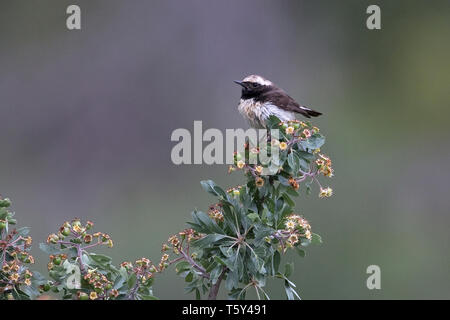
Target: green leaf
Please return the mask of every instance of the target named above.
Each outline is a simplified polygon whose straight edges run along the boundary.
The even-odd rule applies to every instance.
[[[314,244],[321,244],[322,242],[321,236],[317,234],[313,233],[311,235],[311,243]]]
[[[296,251],[300,257],[303,257],[301,258],[305,257],[306,253],[304,250],[298,247],[295,247]]]
[[[285,290],[288,300],[295,300],[294,295],[300,300],[301,300],[300,296],[297,293],[293,287],[292,287],[290,282],[286,281],[285,280],[284,287],[285,285]]]
[[[318,133],[317,133],[315,134],[314,134],[309,138],[305,140],[302,140],[300,143],[303,148],[313,150],[320,148],[325,142],[325,137],[322,135]]]
[[[22,236],[24,237],[28,235],[30,231],[30,228],[28,227],[23,227],[16,230],[17,231],[17,235]]]
[[[294,269],[294,265],[291,261],[291,263],[286,263],[285,268],[285,272],[284,274],[286,278],[289,278],[292,273]]]
[[[224,266],[227,266],[227,264],[224,260],[217,256],[214,256],[214,260],[218,263]]]
[[[296,152],[300,159],[304,159],[305,161],[310,162],[314,160],[315,158],[313,154],[305,151],[298,150]]]
[[[257,222],[260,221],[260,218],[258,214],[254,212],[251,213],[246,216],[253,222]]]
[[[134,273],[132,273],[128,279],[127,284],[129,289],[131,289],[135,286],[137,279],[136,274]]]
[[[125,283],[127,279],[127,275],[122,274],[122,271],[119,271],[121,274],[115,279],[113,289],[120,290],[118,289],[122,288]],[[123,268],[121,268],[121,270],[126,270]]]
[[[265,122],[267,130],[268,129],[279,129],[280,127],[279,125],[281,121],[280,120],[280,119],[275,116],[271,115]]]
[[[278,271],[281,259],[280,253],[277,251],[275,251],[273,255],[272,262],[273,273],[276,274]]]
[[[39,246],[40,249],[46,253],[50,255],[54,255],[59,254],[63,251],[60,249],[55,245],[49,245],[44,243],[40,243]]]
[[[183,261],[178,262],[175,267],[175,270],[177,274],[179,274],[183,272],[191,269],[191,265],[187,261],[183,260]]]
[[[105,267],[106,266],[111,263],[111,258],[105,255],[92,253],[89,253],[89,257],[96,265]]]
[[[225,199],[226,199],[226,193],[220,187],[216,185],[214,181],[210,180],[204,180],[200,182],[204,190],[213,195],[221,197]]]
[[[204,248],[209,246],[225,238],[225,235],[217,234],[209,234],[202,238],[194,241],[193,240],[192,245],[198,248]]]
[[[227,274],[226,283],[225,281],[225,286],[228,291],[232,291],[234,289],[232,288],[237,288],[239,284],[239,280],[238,273],[235,271],[229,271]]]
[[[193,274],[194,273],[190,272],[186,275],[185,280],[187,282],[192,282],[193,278]]]
[[[291,169],[292,174],[296,176],[300,168],[300,164],[299,162],[300,160],[298,156],[293,152],[291,152],[288,156],[288,163]]]
[[[199,211],[194,211],[192,214],[193,219],[195,224],[201,227],[201,230],[196,230],[203,233],[213,233],[224,234],[224,232],[217,224],[214,220],[209,217],[206,213]]]
[[[289,206],[293,207],[295,206],[295,202],[286,194],[288,193],[284,193],[282,196],[283,198]]]

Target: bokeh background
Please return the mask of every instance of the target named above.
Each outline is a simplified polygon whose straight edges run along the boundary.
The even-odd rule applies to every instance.
[[[450,3],[446,1],[375,1],[382,9],[382,31],[369,31],[366,27],[366,7],[374,1],[201,1],[145,0],[49,1],[1,0],[0,8],[0,193],[12,199],[20,225],[32,227],[37,270],[45,272],[48,257],[37,248],[63,221],[76,217],[94,220],[98,230],[110,233],[115,242],[115,248],[105,250],[117,263],[145,256],[155,260],[160,258],[160,245],[172,234],[185,227],[193,208],[205,209],[215,200],[201,189],[199,180],[210,178],[226,188],[242,182],[240,174],[227,175],[225,165],[172,165],[170,157],[172,131],[177,128],[193,129],[193,120],[202,120],[204,128],[247,128],[236,108],[241,90],[231,81],[253,73],[261,74],[277,83],[298,100],[325,113],[314,122],[328,138],[323,151],[333,158],[336,175],[329,183],[335,191],[333,199],[319,200],[315,194],[298,199],[298,207],[325,241],[321,247],[309,247],[305,260],[295,256],[295,279],[303,299],[450,299],[449,209],[450,113]],[[184,281],[169,270],[155,281],[155,294],[162,299],[193,298],[183,294]],[[76,3],[82,8],[82,31],[68,31],[65,26],[66,6]],[[368,290],[366,286],[366,267],[373,264],[381,266],[381,290]],[[274,298],[284,299],[281,282],[270,282]]]

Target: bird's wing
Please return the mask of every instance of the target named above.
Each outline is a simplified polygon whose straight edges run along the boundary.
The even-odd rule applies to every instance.
[[[282,109],[288,111],[299,113],[308,118],[312,116],[315,117],[321,115],[322,113],[313,110],[307,107],[299,105],[296,101],[285,92],[280,89],[270,92],[270,101],[277,106]]]

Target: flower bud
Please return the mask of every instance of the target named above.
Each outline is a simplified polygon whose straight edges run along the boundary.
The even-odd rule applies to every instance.
[[[69,236],[70,234],[70,229],[66,227],[65,226],[61,232],[62,235],[65,236]]]
[[[8,198],[4,198],[6,199],[0,200],[0,207],[4,207],[5,208],[10,207],[11,203],[10,199]]]
[[[89,297],[86,293],[82,292],[78,292],[77,295],[79,300],[89,300]]]

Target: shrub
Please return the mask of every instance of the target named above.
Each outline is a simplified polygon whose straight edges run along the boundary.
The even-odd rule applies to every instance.
[[[293,262],[288,262],[281,266],[281,257],[289,250],[295,250],[301,257],[305,257],[305,246],[322,243],[321,237],[313,232],[310,223],[294,209],[295,205],[293,198],[299,196],[302,189],[309,195],[313,182],[319,186],[319,198],[331,197],[333,189],[320,185],[319,176],[333,177],[332,161],[319,151],[326,139],[311,123],[303,121],[280,122],[277,118],[271,117],[266,124],[268,129],[279,129],[278,140],[269,135],[258,143],[247,142],[243,153],[234,153],[235,164],[229,167],[229,172],[240,171],[244,173],[246,183],[224,190],[210,180],[201,182],[203,189],[218,199],[205,212],[194,210],[188,228],[170,237],[162,246],[162,256],[156,265],[146,258],[137,259],[134,263],[124,262],[118,266],[113,265],[110,257],[91,251],[100,246],[113,247],[113,242],[108,234],[92,231],[93,223],[89,221],[83,223],[79,218],[62,224],[58,232],[48,236],[46,243],[41,243],[40,248],[48,254],[50,259],[48,265],[49,281],[38,273],[29,270],[29,265],[35,261],[29,253],[32,241],[28,228],[10,230],[10,226],[15,224],[14,214],[8,210],[11,204],[9,200],[0,198],[0,256],[2,268],[0,272],[0,299],[33,299],[46,291],[61,294],[63,299],[98,300],[125,299],[154,299],[152,285],[156,274],[165,271],[170,265],[175,265],[175,271],[187,281],[186,291],[194,293],[197,300],[206,294],[209,299],[216,299],[220,288],[223,284],[230,299],[245,299],[248,291],[254,289],[258,299],[270,299],[265,285],[270,277],[282,280],[288,299],[301,298],[295,289],[296,285],[289,279],[293,272]],[[258,155],[263,152],[271,156],[267,164],[260,161]]]
[[[321,243],[321,236],[312,232],[309,222],[294,210],[295,203],[291,198],[299,196],[300,184],[304,183],[307,194],[311,191],[311,183],[316,182],[319,187],[319,197],[330,197],[333,189],[321,185],[318,179],[319,174],[330,178],[333,174],[330,158],[320,153],[320,148],[326,139],[319,133],[319,129],[308,122],[300,121],[281,122],[273,116],[267,123],[269,129],[281,129],[279,140],[267,138],[257,146],[246,143],[244,154],[235,154],[235,164],[229,168],[230,173],[237,170],[243,171],[246,178],[245,184],[224,190],[211,181],[202,181],[203,188],[217,198],[218,202],[210,206],[208,212],[194,211],[192,215],[191,229],[185,230],[169,238],[167,243],[163,245],[163,251],[170,251],[177,257],[170,263],[176,263],[176,272],[183,277],[187,283],[187,292],[194,292],[199,300],[202,294],[208,293],[208,299],[215,299],[223,282],[230,298],[235,299],[244,299],[249,289],[254,289],[259,299],[269,299],[269,295],[264,288],[269,277],[282,279],[288,299],[300,298],[295,289],[295,285],[289,278],[293,271],[293,262],[285,263],[284,268],[280,267],[281,256],[288,250],[295,250],[301,257],[305,256],[304,246]],[[254,161],[250,164],[250,159],[257,156],[266,147],[268,154],[274,155],[269,163],[264,166]],[[275,156],[274,148],[280,148],[279,156]],[[261,175],[266,171],[270,175]]]
[[[142,258],[133,262],[124,262],[118,267],[113,265],[110,257],[92,252],[95,247],[104,246],[113,247],[113,242],[109,235],[101,232],[91,232],[94,222],[88,221],[84,224],[77,218],[70,222],[65,222],[60,228],[58,233],[49,235],[46,244],[42,243],[39,247],[51,256],[48,266],[50,280],[46,286],[40,287],[44,291],[52,290],[57,293],[62,292],[63,299],[98,300],[131,299],[136,300],[155,299],[152,292],[153,277],[156,270],[148,258]]]
[[[14,213],[10,211],[11,201],[7,198],[0,197],[0,263],[1,267],[0,274],[0,300],[10,300],[31,299],[36,297],[40,294],[36,287],[46,280],[37,272],[31,272],[29,266],[34,263],[34,257],[29,253],[32,242],[32,237],[28,236],[29,228],[19,228],[21,229],[11,228],[18,222],[14,218]]]

